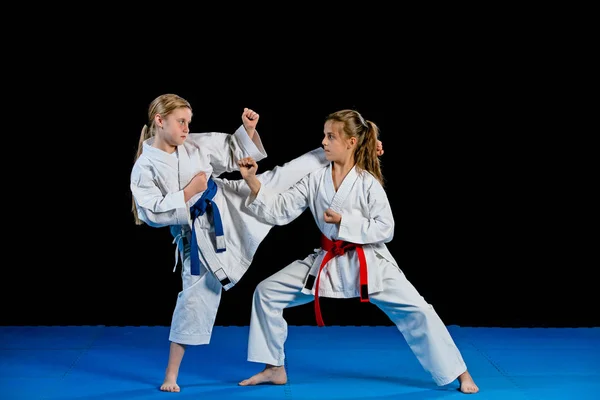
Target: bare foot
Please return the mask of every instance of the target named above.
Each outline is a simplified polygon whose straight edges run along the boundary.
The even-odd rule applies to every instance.
[[[469,372],[465,370],[465,372],[461,374],[458,378],[459,384],[460,382],[460,386],[459,390],[463,393],[468,394],[473,394],[478,392],[479,390],[478,386],[476,385]]]
[[[177,383],[177,379],[180,365],[184,354],[185,353],[186,345],[181,344],[174,342],[170,343],[169,357],[168,364],[165,373],[165,377],[163,383],[160,387],[160,391],[171,392],[180,392],[180,388]]]
[[[284,366],[279,366],[267,365],[264,370],[257,374],[251,377],[240,382],[239,383],[240,386],[251,386],[265,383],[269,383],[277,385],[284,385],[287,381],[287,375]]]
[[[180,388],[176,382],[177,376],[177,375],[166,374],[164,381],[160,388],[161,391],[170,392],[180,392]]]

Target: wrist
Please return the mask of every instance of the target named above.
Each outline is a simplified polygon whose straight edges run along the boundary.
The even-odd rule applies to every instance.
[[[252,139],[255,133],[255,129],[254,127],[250,127],[244,126],[244,128],[246,131],[249,137]]]

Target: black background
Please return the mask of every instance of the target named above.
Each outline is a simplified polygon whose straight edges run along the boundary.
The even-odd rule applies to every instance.
[[[15,127],[5,132],[6,213],[1,324],[6,325],[169,325],[180,283],[179,269],[173,274],[174,250],[168,230],[133,225],[129,176],[149,103],[161,93],[176,93],[191,101],[194,113],[191,130],[233,132],[240,124],[244,106],[260,113],[259,131],[269,157],[258,164],[263,172],[320,145],[324,115],[342,108],[353,108],[380,126],[385,153],[381,162],[396,223],[395,237],[388,246],[406,275],[447,324],[474,326],[600,326],[595,304],[597,258],[591,258],[587,252],[595,242],[585,228],[590,217],[581,207],[588,197],[567,167],[572,155],[567,144],[568,131],[559,125],[555,111],[547,107],[554,93],[538,63],[529,63],[521,53],[505,59],[476,45],[459,47],[438,39],[410,47],[326,47],[320,52],[297,43],[259,55],[246,42],[208,47],[210,41],[191,47],[186,41],[166,47],[123,47],[118,51],[97,43],[93,50],[68,48],[30,64],[26,73],[15,73],[11,83],[18,87],[8,110]],[[261,280],[318,247],[319,233],[308,211],[291,224],[274,228],[260,246],[252,265],[238,286],[223,294],[216,325],[248,325],[252,292]],[[322,300],[324,318],[329,325],[389,325],[387,317],[373,305],[353,300]],[[285,311],[291,325],[314,325],[313,303]]]

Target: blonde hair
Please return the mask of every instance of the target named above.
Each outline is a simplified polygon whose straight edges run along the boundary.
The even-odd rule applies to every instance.
[[[134,162],[137,161],[143,150],[143,142],[156,135],[155,115],[159,114],[164,118],[165,118],[178,108],[188,108],[191,112],[192,108],[189,102],[176,94],[162,94],[153,100],[150,104],[148,110],[148,123],[143,126],[140,136]],[[140,226],[143,222],[138,217],[135,200],[132,196],[132,211],[134,216],[135,224]]]
[[[346,109],[329,114],[324,121],[340,122],[341,130],[346,138],[356,137],[357,141],[357,145],[354,152],[354,159],[358,168],[369,172],[384,186],[384,180],[379,157],[377,155],[377,143],[379,136],[379,129],[376,124],[363,118],[360,113],[354,110]]]

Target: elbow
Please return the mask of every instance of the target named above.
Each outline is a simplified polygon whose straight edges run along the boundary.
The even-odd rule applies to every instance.
[[[394,225],[392,222],[387,228],[385,231],[385,238],[382,242],[387,243],[391,242],[394,236]]]
[[[166,225],[158,223],[159,222],[149,217],[146,215],[138,212],[138,216],[139,220],[143,222],[149,226],[155,228],[160,228],[166,226]]]
[[[155,222],[151,221],[150,221],[145,222],[151,227],[155,228],[159,228],[167,226],[168,225],[159,224]]]
[[[159,228],[165,226],[165,225],[160,224],[157,222],[153,220],[145,218],[140,218],[141,220],[149,226],[155,228]]]

